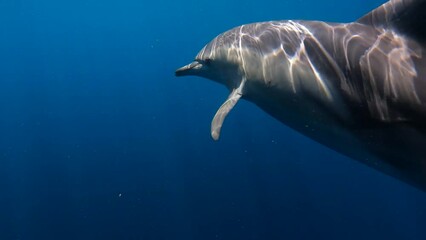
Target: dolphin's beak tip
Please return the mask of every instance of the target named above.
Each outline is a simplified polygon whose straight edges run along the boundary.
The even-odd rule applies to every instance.
[[[177,69],[175,72],[175,76],[180,77],[178,76],[195,75],[196,71],[200,68],[201,64],[198,62],[195,61],[191,63],[182,67]]]
[[[175,76],[177,77],[185,75],[185,72],[187,72],[188,68],[187,66],[183,66],[185,67],[178,68],[175,72]]]

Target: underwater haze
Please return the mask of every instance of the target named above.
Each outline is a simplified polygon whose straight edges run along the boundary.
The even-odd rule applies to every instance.
[[[296,19],[341,22],[353,21],[385,2],[381,0],[318,0],[180,1],[164,0],[152,1],[120,0],[0,0],[0,240],[99,239],[186,240],[233,239],[251,240],[300,239],[391,239],[418,240],[426,239],[426,193],[335,152],[303,136],[274,119],[249,102],[242,100],[226,120],[220,141],[214,142],[210,136],[210,121],[230,92],[222,85],[198,77],[178,78],[174,76],[175,69],[191,61],[200,49],[218,34],[241,24],[272,20]]]

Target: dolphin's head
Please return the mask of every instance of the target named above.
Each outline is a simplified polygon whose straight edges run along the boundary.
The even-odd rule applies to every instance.
[[[217,140],[219,139],[221,127],[225,118],[238,101],[245,93],[246,82],[248,82],[248,73],[253,72],[258,72],[256,68],[252,66],[252,62],[257,62],[260,58],[254,53],[247,49],[248,45],[246,39],[242,36],[246,36],[241,31],[241,27],[230,30],[216,37],[209,43],[198,53],[193,62],[176,70],[176,76],[186,76],[188,75],[204,77],[225,85],[231,92],[227,99],[217,111],[212,121],[211,128],[211,135],[213,139]],[[255,71],[246,71],[248,65],[248,69],[255,69]]]
[[[218,36],[200,50],[193,62],[176,70],[175,75],[178,76],[200,76],[217,82],[225,85],[230,89],[237,88],[244,76],[244,72],[242,68],[241,59],[239,56],[240,48],[235,38],[236,35],[235,30],[231,30]],[[231,41],[231,35],[233,36]]]

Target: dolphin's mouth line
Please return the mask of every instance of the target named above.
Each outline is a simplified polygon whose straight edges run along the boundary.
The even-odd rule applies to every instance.
[[[182,67],[177,69],[175,72],[175,76],[184,76],[193,74],[194,72],[195,71],[199,69],[203,66],[199,61],[195,61],[191,63]]]

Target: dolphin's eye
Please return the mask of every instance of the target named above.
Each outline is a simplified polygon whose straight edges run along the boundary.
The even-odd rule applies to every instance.
[[[210,58],[206,58],[204,61],[204,64],[207,66],[211,65],[212,60]]]

